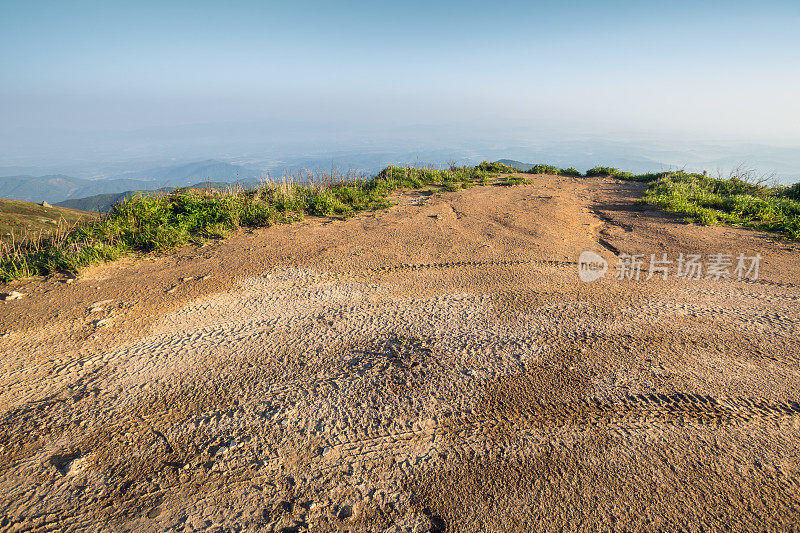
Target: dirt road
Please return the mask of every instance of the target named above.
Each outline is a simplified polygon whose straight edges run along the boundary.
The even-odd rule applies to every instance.
[[[642,185],[609,179],[541,176],[528,186],[489,186],[443,194],[408,193],[396,198],[397,207],[343,221],[318,219],[239,234],[223,242],[179,250],[162,257],[120,261],[90,270],[68,285],[62,278],[14,283],[24,298],[0,303],[0,501],[3,528],[10,530],[219,531],[448,531],[615,530],[783,530],[800,521],[800,248],[753,231],[690,225],[638,203]],[[758,280],[690,279],[657,275],[646,281],[649,254],[762,255]],[[596,251],[610,263],[606,276],[592,283],[580,282],[576,261],[583,250]],[[642,254],[646,263],[640,279],[617,279],[617,253]]]

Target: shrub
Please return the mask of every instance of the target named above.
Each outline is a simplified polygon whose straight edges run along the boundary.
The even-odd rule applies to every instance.
[[[587,171],[585,175],[588,177],[597,176],[605,176],[618,178],[623,179],[629,179],[634,176],[631,173],[622,171],[616,168],[610,167],[606,167],[598,166],[592,168]]]
[[[678,174],[681,172],[667,171],[652,173],[635,174],[617,169],[613,167],[608,167],[598,166],[588,170],[585,175],[588,177],[593,176],[606,176],[631,181],[645,182],[648,183],[669,175]]]
[[[615,177],[632,181],[644,182],[648,183],[659,179],[665,176],[673,174],[672,172],[660,172],[656,173],[633,174],[624,173]]]
[[[781,194],[782,197],[787,198],[794,200],[800,201],[800,181],[782,191]]]
[[[555,166],[546,164],[534,164],[526,173],[533,174],[557,174],[559,169]]]
[[[582,176],[581,172],[576,169],[573,167],[568,167],[570,168],[563,169],[559,169],[557,173],[563,176],[572,177],[578,177]]]
[[[504,178],[500,183],[500,185],[505,186],[521,185],[526,184],[530,184],[531,181],[523,177],[515,175],[509,175],[504,177]]]
[[[745,181],[736,177],[725,179],[711,178],[704,175],[677,172],[664,175],[651,183],[643,199],[648,203],[662,207],[669,211],[688,215],[690,219],[702,224],[735,224],[778,233],[792,239],[799,239],[798,228],[800,224],[800,202],[785,195],[787,190]]]
[[[515,168],[500,162],[491,162],[484,161],[475,167],[479,170],[486,171],[492,173],[516,173],[520,171]]]

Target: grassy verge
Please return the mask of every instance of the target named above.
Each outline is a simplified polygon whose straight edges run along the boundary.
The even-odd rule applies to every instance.
[[[432,186],[451,191],[486,183],[498,174],[516,170],[501,164],[484,162],[475,167],[453,167],[443,170],[390,166],[371,179],[338,180],[328,177],[315,183],[270,183],[252,189],[202,190],[183,189],[160,195],[136,195],[117,204],[108,215],[99,220],[45,238],[27,239],[18,243],[0,243],[0,281],[6,282],[19,278],[57,272],[74,273],[82,267],[117,258],[130,253],[160,251],[190,243],[199,243],[211,238],[220,238],[239,227],[261,227],[301,220],[305,215],[346,217],[359,212],[384,208],[390,205],[388,195],[395,190],[405,188],[414,189]],[[516,184],[515,180],[506,180],[505,185]]]
[[[528,184],[532,183],[531,180],[525,178],[517,175],[508,175],[503,178],[503,180],[498,184],[504,186],[508,186]]]
[[[670,212],[687,215],[689,221],[707,225],[736,225],[776,233],[788,239],[800,240],[800,182],[790,187],[765,184],[750,172],[737,169],[727,178],[713,178],[703,174],[669,171],[653,173],[635,174],[610,167],[599,166],[588,170],[585,176],[608,176],[620,179],[648,183],[643,202],[661,207]]]
[[[743,226],[776,233],[793,240],[800,240],[800,182],[791,187],[768,186],[736,178],[721,179],[708,177],[704,175],[676,172],[652,180],[644,196],[644,202],[664,208],[668,211],[687,215],[692,221],[708,225],[726,224]]]
[[[654,173],[635,174],[617,169],[612,167],[607,167],[599,166],[588,170],[585,175],[588,177],[595,176],[607,176],[630,181],[649,182],[680,173],[673,171],[666,171]]]
[[[590,169],[584,174],[574,168],[561,168],[548,164],[536,164],[526,171],[527,174],[545,174],[575,177],[607,176],[625,180],[648,183],[643,202],[661,207],[668,211],[686,215],[690,221],[708,225],[726,224],[748,227],[778,234],[789,239],[800,240],[800,183],[787,187],[765,185],[750,172],[736,168],[728,178],[711,178],[706,175],[672,171],[636,174],[611,167],[599,166]],[[509,185],[531,182],[519,176],[507,176],[501,185]]]
[[[582,175],[580,171],[572,167],[566,168],[561,168],[548,164],[535,164],[529,170],[525,171],[530,174],[545,174],[558,175],[570,177],[579,177]]]

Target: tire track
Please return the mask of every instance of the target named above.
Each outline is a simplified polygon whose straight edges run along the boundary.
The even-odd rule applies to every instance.
[[[560,260],[526,259],[489,259],[491,260],[461,261],[434,263],[407,263],[343,272],[325,273],[323,276],[334,279],[338,279],[360,275],[369,275],[398,272],[413,271],[441,270],[450,268],[467,267],[479,268],[486,267],[528,265],[573,266],[578,266],[578,261]]]
[[[745,326],[765,327],[784,332],[788,335],[800,330],[800,317],[773,312],[765,313],[761,310],[752,308],[712,307],[697,304],[659,301],[646,305],[624,308],[622,312],[631,313],[637,318],[649,318],[653,316],[670,316],[676,313],[683,313],[687,316],[698,318],[723,319],[729,319]]]
[[[529,265],[545,265],[561,267],[572,266],[577,266],[580,262],[567,260],[519,259],[493,259],[489,260],[444,262],[438,263],[404,263],[396,265],[357,270],[348,272],[327,273],[321,274],[330,279],[340,279],[356,275],[364,275],[411,271],[441,270],[449,268],[466,267],[483,267]],[[800,285],[789,282],[777,282],[761,278],[757,279],[746,279],[721,278],[717,281],[732,283],[744,283],[754,285],[761,285],[773,287],[792,288],[800,287]],[[616,255],[618,250],[610,250]]]
[[[462,456],[478,453],[504,453],[520,446],[510,446],[512,440],[533,440],[542,443],[579,437],[579,433],[588,430],[608,431],[624,438],[632,431],[645,431],[668,427],[684,428],[689,427],[723,428],[751,424],[770,424],[779,429],[800,429],[800,405],[797,401],[771,402],[762,399],[715,397],[689,393],[654,394],[613,399],[594,398],[571,402],[536,402],[523,410],[509,411],[496,410],[483,413],[446,413],[431,419],[400,423],[390,430],[380,420],[373,425],[350,426],[330,431],[308,431],[303,436],[304,452],[310,456],[308,465],[325,472],[361,462],[380,461],[396,456],[407,458],[411,455],[417,460],[442,453]],[[282,454],[262,456],[261,465],[268,468],[281,468]],[[352,417],[340,413],[345,420]]]
[[[796,401],[772,402],[763,399],[718,397],[689,393],[654,393],[614,399],[593,398],[570,402],[536,402],[522,410],[495,410],[482,413],[444,413],[432,419],[399,422],[390,430],[382,419],[369,424],[291,434],[293,443],[283,442],[289,448],[257,457],[259,468],[269,470],[283,470],[286,457],[307,456],[300,466],[321,473],[353,468],[362,463],[438,460],[439,455],[473,456],[477,454],[524,454],[528,446],[519,446],[518,440],[542,444],[580,439],[586,430],[605,431],[625,439],[633,432],[670,428],[704,427],[714,429],[754,424],[767,424],[779,429],[800,430],[800,403]],[[237,453],[252,457],[253,451],[245,446],[220,461],[235,463],[228,468],[222,463],[216,471],[221,474],[234,476],[253,471],[252,460],[245,466],[235,466]],[[231,442],[249,442],[246,428],[243,434],[231,436]],[[355,413],[340,412],[340,420],[356,419]],[[186,464],[198,463],[198,457],[186,457]],[[193,422],[207,416],[201,415],[185,422]]]
[[[329,272],[308,274],[301,279],[294,279],[294,282],[305,281],[312,284],[324,279],[337,281],[354,277],[379,274],[412,271],[442,270],[451,268],[468,267],[480,268],[485,267],[531,265],[547,265],[557,267],[578,266],[578,261],[533,259],[493,259],[489,260],[444,262],[438,263],[404,263],[347,272]],[[117,354],[95,354],[76,358],[54,365],[48,362],[26,366],[25,373],[40,369],[46,369],[52,374],[57,375],[76,371],[88,363],[106,363]],[[743,283],[792,288],[799,286],[792,283],[780,283],[763,279],[753,280],[746,279],[738,280],[721,278],[721,281],[733,283]],[[246,325],[238,324],[230,333],[246,336],[245,328],[273,325],[277,325],[278,320],[274,319],[258,323],[252,322]],[[184,335],[195,341],[200,340],[201,332],[186,333]],[[136,343],[131,343],[137,353],[153,348],[153,346],[135,346]],[[202,329],[222,329],[222,325],[208,326]],[[784,296],[786,300],[795,301],[800,297]],[[180,342],[170,338],[170,345],[176,345]],[[791,324],[796,325],[796,320],[789,318]],[[175,335],[164,335],[164,339]],[[739,313],[743,318],[746,313]],[[261,277],[274,275],[271,273]],[[703,293],[710,292],[706,289]]]
[[[721,428],[752,423],[771,424],[780,428],[800,428],[800,405],[797,401],[771,402],[762,399],[717,397],[688,393],[638,395],[617,399],[594,398],[571,402],[536,402],[522,410],[479,413],[445,413],[435,419],[410,422],[391,431],[375,426],[348,427],[332,432],[310,432],[302,436],[299,443],[310,456],[307,461],[294,466],[304,469],[309,468],[323,477],[343,469],[347,471],[380,463],[396,472],[392,475],[409,476],[413,468],[421,462],[452,456],[466,459],[482,454],[502,455],[508,453],[509,458],[518,457],[534,451],[536,447],[515,445],[511,441],[521,438],[532,444],[562,443],[581,438],[580,432],[593,429],[606,430],[624,439],[633,431],[668,426],[677,427],[698,426]],[[216,479],[225,479],[229,485],[241,477],[250,481],[273,472],[284,472],[287,454],[261,455],[258,461],[237,462],[234,457],[240,453],[252,458],[253,450],[245,446],[231,450],[234,455],[216,468],[210,468],[213,475],[203,483],[214,483]],[[75,525],[91,513],[76,512],[42,517],[30,531],[54,531],[67,521]],[[187,482],[172,480],[161,484],[159,488],[138,493],[138,499],[157,499],[158,495],[181,489]],[[186,464],[202,464],[209,469],[209,462],[198,457],[186,457]],[[235,440],[248,441],[240,435]]]

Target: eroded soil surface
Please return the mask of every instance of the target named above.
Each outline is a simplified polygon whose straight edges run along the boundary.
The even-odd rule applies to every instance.
[[[407,193],[396,197],[397,207],[343,221],[321,219],[237,234],[226,241],[182,249],[164,256],[121,261],[86,271],[72,284],[59,277],[11,284],[24,298],[0,303],[0,505],[4,530],[222,531],[496,531],[567,530],[783,530],[800,522],[800,247],[750,230],[694,226],[637,202],[643,186],[609,179],[541,176],[528,186],[489,186],[442,194]],[[662,279],[616,280],[616,253],[645,254],[762,254],[759,281]],[[599,252],[612,266],[603,280],[581,283],[576,262],[582,250]]]

